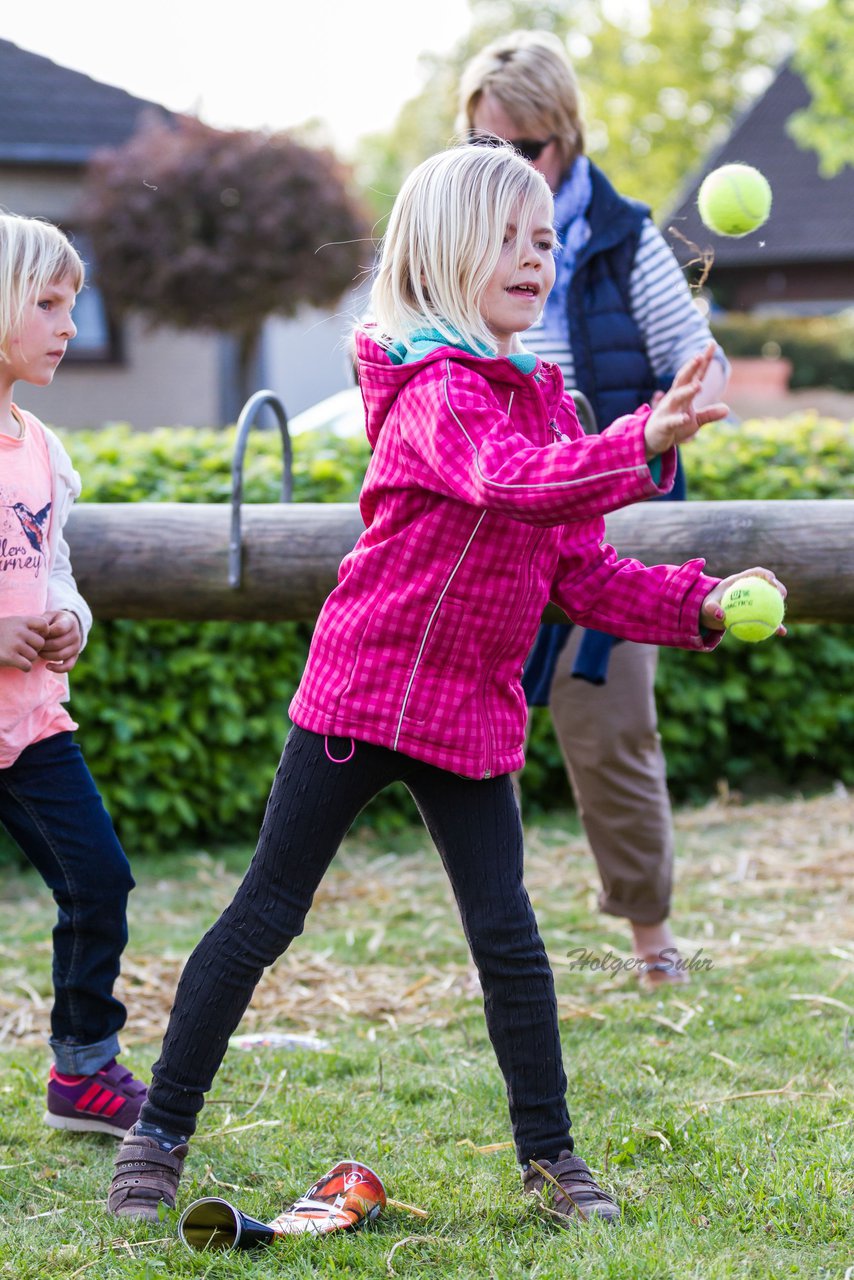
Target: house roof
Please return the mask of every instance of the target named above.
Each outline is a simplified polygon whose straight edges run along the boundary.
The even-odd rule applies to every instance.
[[[12,42],[0,38],[0,163],[75,165],[85,164],[96,149],[120,145],[133,134],[143,113],[155,111],[163,118],[171,114],[158,105],[135,97],[119,88],[101,83],[84,74],[63,67],[44,57],[20,48]]]
[[[716,267],[755,266],[802,262],[851,261],[854,257],[854,167],[846,167],[832,179],[820,176],[816,152],[798,147],[784,126],[791,115],[810,103],[809,89],[788,64],[784,64],[763,96],[744,114],[722,146],[690,181],[672,212],[660,220],[663,231],[673,227],[701,249],[712,247]],[[696,207],[697,194],[704,176],[721,165],[738,162],[755,166],[767,177],[773,192],[771,217],[760,229],[742,238],[719,237],[702,225]],[[672,234],[666,236],[680,261],[696,256]]]

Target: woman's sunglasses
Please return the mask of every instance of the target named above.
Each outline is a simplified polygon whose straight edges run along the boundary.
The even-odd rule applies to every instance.
[[[554,139],[555,135],[551,135],[544,140],[537,140],[524,138],[516,139],[503,139],[494,134],[471,129],[469,133],[469,141],[471,145],[497,147],[509,145],[527,161],[534,163],[538,160],[545,149]]]

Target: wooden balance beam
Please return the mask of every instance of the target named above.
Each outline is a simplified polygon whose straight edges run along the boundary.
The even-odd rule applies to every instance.
[[[97,617],[139,619],[313,621],[336,580],[339,563],[354,544],[364,525],[354,504],[254,504],[241,507],[240,587],[229,587],[230,506],[224,504],[138,503],[134,504],[80,504],[72,510],[66,530],[77,582]],[[678,562],[705,555],[709,574],[720,576],[761,564],[774,571],[789,589],[787,616],[793,622],[854,623],[854,500],[820,500],[647,503],[616,512],[607,518],[607,537],[620,553],[649,563]],[[558,621],[564,616],[550,605],[545,620]]]

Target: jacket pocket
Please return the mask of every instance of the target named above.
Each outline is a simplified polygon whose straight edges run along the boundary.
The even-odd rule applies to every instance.
[[[423,641],[410,682],[403,717],[407,722],[421,725],[432,717],[440,693],[444,693],[450,705],[457,701],[454,690],[457,679],[455,675],[457,640],[464,622],[466,609],[462,603],[446,599],[441,605],[433,619],[428,633]]]

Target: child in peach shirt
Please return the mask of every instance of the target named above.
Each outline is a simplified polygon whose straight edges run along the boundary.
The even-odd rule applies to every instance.
[[[0,214],[0,821],[49,885],[59,910],[53,936],[52,1067],[48,1081],[46,1123],[62,1130],[105,1132],[120,1138],[136,1120],[147,1089],[115,1060],[127,1011],[112,991],[127,938],[126,903],[133,881],[127,860],[72,732],[77,726],[67,711],[68,672],[75,665],[91,624],[91,613],[77,589],[62,530],[81,481],[58,437],[12,402],[15,382],[48,386],[76,330],[71,313],[84,279],[84,265],[63,233],[43,221]]]

